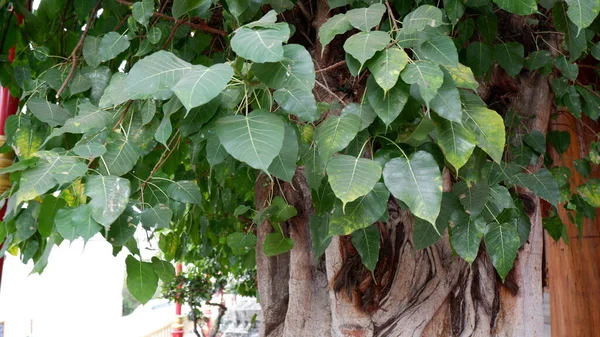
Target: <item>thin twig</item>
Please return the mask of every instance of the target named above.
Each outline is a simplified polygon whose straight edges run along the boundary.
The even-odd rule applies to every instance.
[[[191,21],[187,21],[182,24],[195,29],[223,36],[227,36],[229,34],[224,31],[210,27],[205,22],[201,20],[196,18],[192,18]],[[178,19],[168,15],[162,14],[164,13],[154,12],[153,16],[169,21],[176,22],[178,21]],[[132,6],[132,3],[124,0],[114,0],[120,3],[127,6]],[[196,19],[201,21],[198,23],[193,23]]]
[[[77,63],[77,54],[83,43],[88,33],[90,28],[92,25],[98,11],[102,3],[102,0],[99,0],[95,6],[90,14],[89,18],[84,31],[77,44],[73,50],[70,56],[72,59],[72,64],[71,69],[65,80],[57,92],[56,96],[57,100],[66,87],[73,75],[76,69]]]
[[[143,194],[144,189],[146,185],[157,171],[158,171],[170,156],[175,148],[176,148],[181,140],[181,137],[179,137],[180,130],[177,131],[167,146],[167,148],[161,155],[160,159],[153,168],[148,177],[140,184],[140,188]],[[173,145],[173,141],[177,142]]]
[[[389,16],[390,14],[391,19],[394,29],[394,31],[398,32],[398,28],[396,20],[393,14],[392,9],[390,5],[388,0],[386,0],[385,3],[388,10]]]
[[[178,21],[173,27],[168,37],[163,45],[162,49],[166,49],[171,41],[174,35],[180,26],[186,23],[187,21],[187,19],[183,19],[185,20]]]
[[[315,73],[325,72],[331,70],[332,70],[346,64],[346,63],[345,59],[327,67],[316,70]]]
[[[337,95],[331,90],[326,86],[320,82],[319,81],[315,81],[316,84],[325,90],[332,96],[334,97],[345,107],[347,104],[344,100]]]

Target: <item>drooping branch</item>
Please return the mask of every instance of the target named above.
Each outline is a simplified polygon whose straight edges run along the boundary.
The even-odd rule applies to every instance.
[[[96,4],[91,12],[84,30],[77,44],[73,50],[70,56],[72,60],[72,65],[70,71],[65,80],[59,89],[56,94],[57,100],[65,89],[75,72],[77,64],[77,55],[79,50],[82,46],[87,35],[96,17],[96,15],[102,3],[102,0],[99,0]]]

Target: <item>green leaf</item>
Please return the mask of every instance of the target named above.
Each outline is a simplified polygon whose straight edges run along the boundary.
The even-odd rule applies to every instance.
[[[451,235],[450,240],[454,251],[468,263],[472,263],[478,255],[480,243],[485,232],[486,227],[486,223],[483,217],[472,218],[467,213],[460,213],[455,224],[451,229]]]
[[[425,103],[429,108],[429,103],[436,95],[444,80],[444,75],[439,66],[434,63],[427,61],[417,61],[410,64],[402,71],[401,76],[404,81],[409,84],[415,84],[418,86],[420,94]]]
[[[452,24],[456,24],[464,14],[465,10],[465,6],[462,1],[458,0],[445,0],[443,1],[444,5],[444,8],[448,17]]]
[[[41,98],[32,98],[27,101],[27,109],[32,112],[35,117],[41,121],[48,124],[53,127],[64,124],[66,120],[72,117],[70,113],[62,108],[58,105],[47,101]]]
[[[193,108],[207,103],[219,95],[223,90],[233,76],[233,70],[229,65],[223,64],[216,64],[210,67],[205,67],[201,65],[194,65],[190,70],[185,73],[181,79],[172,89],[177,96],[188,111]]]
[[[153,264],[146,262],[141,262],[130,255],[126,257],[127,286],[129,291],[133,297],[143,304],[147,303],[154,295],[158,286],[158,277],[154,270]]]
[[[353,114],[358,116],[361,120],[361,125],[358,131],[362,131],[371,125],[377,116],[376,112],[373,109],[369,103],[365,102],[365,96],[363,96],[363,101],[361,104],[355,103],[350,103],[342,110],[341,114]]]
[[[537,4],[535,0],[494,0],[495,3],[501,8],[511,13],[522,15],[527,15],[535,13],[537,10]]]
[[[280,61],[284,59],[284,50],[282,44],[288,40],[290,36],[290,32],[288,24],[284,23],[278,23],[270,25],[270,28],[259,28],[253,29],[242,27],[236,31],[235,35],[231,40],[231,47],[235,53],[245,59],[253,61],[257,63],[274,62]]]
[[[217,135],[216,130],[212,129],[207,131],[207,135],[206,156],[207,160],[212,167],[219,164],[225,160],[229,154],[227,152],[221,143]]]
[[[286,123],[282,148],[277,156],[273,160],[268,169],[268,171],[277,178],[291,183],[291,182],[296,170],[296,165],[299,150],[298,139],[295,129],[291,125]]]
[[[284,137],[284,124],[280,117],[263,110],[255,110],[246,116],[230,116],[219,119],[216,126],[217,134],[221,143],[230,154],[235,158],[246,163],[256,169],[260,169],[266,172],[269,166],[282,148]]]
[[[379,229],[374,226],[370,226],[364,229],[361,229],[353,233],[351,239],[353,245],[356,249],[361,257],[363,264],[373,273],[379,257],[380,241],[380,236]]]
[[[105,89],[109,84],[110,79],[112,74],[109,68],[104,66],[101,66],[93,69],[87,68],[82,69],[82,73],[90,79],[92,83],[89,96],[91,103],[97,105],[103,94]]]
[[[381,31],[373,31],[371,32],[360,32],[351,36],[351,37],[346,40],[343,47],[346,52],[359,61],[361,67],[379,51],[384,49],[390,43],[390,37],[388,33]]]
[[[549,51],[545,50],[539,50],[531,53],[525,58],[524,63],[525,67],[530,70],[536,70],[541,68],[552,62],[552,57]]]
[[[430,153],[423,151],[417,151],[408,158],[395,158],[386,163],[383,170],[383,176],[385,184],[392,194],[406,204],[414,215],[429,222],[434,225],[440,211],[442,196],[442,178],[437,164],[434,158]]]
[[[416,47],[416,51],[419,56],[420,57],[441,65],[452,67],[458,67],[458,55],[455,44],[450,37],[443,35],[437,35]]]
[[[519,74],[524,64],[524,48],[521,44],[514,42],[509,42],[502,44],[496,44],[494,47],[494,55],[495,59],[502,68],[512,77],[514,77]]]
[[[511,177],[510,179],[513,184],[517,184],[530,190],[538,196],[544,199],[554,206],[557,206],[560,197],[558,185],[556,181],[549,170],[543,168],[532,174],[519,173]]]
[[[475,133],[477,140],[477,145],[487,153],[495,162],[500,163],[504,149],[505,141],[505,129],[502,117],[496,112],[482,106],[472,105],[468,105],[463,111],[463,121],[464,125]]]
[[[469,184],[463,180],[453,185],[452,191],[459,199],[464,208],[469,214],[470,216],[474,218],[481,214],[490,195],[490,188],[486,182],[482,181],[476,184],[473,183]]]
[[[47,238],[53,234],[55,226],[54,221],[57,211],[62,208],[66,206],[66,201],[62,198],[57,198],[52,195],[48,194],[44,196],[40,209],[38,220],[38,230],[42,237]]]
[[[62,208],[57,211],[54,219],[58,233],[65,239],[71,241],[81,237],[87,242],[92,237],[100,231],[102,227],[92,218],[89,205],[84,204],[74,208]]]
[[[285,112],[298,116],[301,121],[312,122],[316,121],[320,117],[317,109],[317,105],[312,90],[308,90],[300,88],[292,88],[290,89],[285,88],[276,90],[273,94],[275,100]]]
[[[309,222],[311,237],[311,244],[313,251],[313,255],[315,259],[319,259],[324,253],[327,248],[331,242],[332,238],[328,233],[329,231],[329,215],[320,215],[313,214],[310,218]]]
[[[323,161],[321,160],[321,156],[319,152],[316,147],[310,147],[304,154],[302,157],[302,162],[305,168],[305,172],[308,185],[315,190],[319,189],[325,168]]]
[[[442,85],[438,90],[435,96],[430,103],[430,107],[440,116],[450,121],[460,124],[462,124],[462,105],[460,99],[460,94],[449,75],[444,76],[444,81]]]
[[[367,8],[358,8],[350,10],[346,13],[346,17],[352,26],[362,31],[367,32],[379,24],[381,20],[383,15],[386,11],[385,5],[381,3],[376,3],[371,5]]]
[[[342,34],[353,28],[352,26],[347,18],[345,14],[337,14],[330,18],[320,27],[318,35],[319,35],[319,40],[322,46],[322,49],[332,41],[336,35]]]
[[[343,202],[344,206],[349,202],[353,201],[360,197],[368,194],[372,189],[381,176],[381,167],[378,162],[368,159],[355,157],[344,155],[338,155],[330,159],[326,169],[331,187],[338,198]]]
[[[571,139],[570,135],[568,131],[560,131],[554,130],[548,132],[547,136],[548,140],[556,151],[561,155],[565,153],[569,147]]]
[[[552,16],[554,20],[554,27],[560,32],[564,33],[564,39],[571,61],[576,61],[587,48],[587,40],[585,30],[582,31],[569,19],[566,2],[557,2],[552,9]]]
[[[116,32],[110,32],[105,35],[101,39],[99,47],[100,57],[101,62],[103,62],[111,60],[129,48],[130,44],[125,34],[122,35]]]
[[[565,0],[568,5],[567,15],[571,20],[578,28],[578,34],[582,29],[591,25],[594,20],[598,15],[600,11],[600,3],[596,0]]]
[[[257,241],[256,236],[252,233],[246,233],[237,232],[227,235],[227,244],[231,249],[233,254],[238,256],[246,254],[255,248]]]
[[[458,67],[449,67],[445,66],[444,68],[449,74],[455,83],[456,87],[461,88],[476,90],[479,85],[477,81],[474,77],[471,68],[465,66],[459,63]]]
[[[592,89],[588,87],[576,86],[577,91],[581,96],[583,100],[583,106],[582,110],[588,117],[595,121],[597,121],[600,116],[600,98],[596,94],[597,92]]]
[[[200,205],[202,201],[202,197],[200,189],[195,181],[183,180],[181,181],[175,181],[170,184],[167,190],[168,196],[174,200],[186,203],[190,203]]]
[[[88,35],[85,39],[82,50],[83,55],[85,61],[89,66],[94,68],[98,66],[102,63],[101,56],[99,51],[101,40],[101,38]]]
[[[358,116],[351,114],[346,114],[339,116],[331,116],[317,126],[315,136],[314,138],[320,153],[322,161],[326,163],[333,154],[347,147],[350,142],[354,139],[360,127],[361,122]]]
[[[467,58],[468,64],[476,76],[482,76],[489,71],[493,63],[493,52],[491,46],[488,44],[477,42],[471,42],[467,48]]]
[[[263,253],[267,256],[273,256],[287,252],[294,248],[294,242],[291,238],[287,238],[277,231],[276,233],[271,233],[267,235],[263,243],[263,248],[262,246]]]
[[[147,26],[149,22],[149,19],[153,16],[154,8],[154,0],[143,0],[133,4],[132,9],[132,15],[134,19],[142,25]]]
[[[93,129],[100,130],[110,126],[114,122],[112,114],[89,103],[83,103],[78,106],[79,111],[76,117],[68,118],[62,127],[53,131],[50,137],[53,137],[61,135],[65,133],[73,133],[77,134],[84,133]]]
[[[409,96],[407,85],[401,82],[398,83],[386,93],[375,81],[374,76],[370,76],[367,81],[366,95],[372,109],[381,120],[388,126],[399,116],[408,100]]]
[[[169,228],[171,220],[173,215],[173,211],[166,205],[162,204],[158,204],[152,207],[145,207],[140,216],[140,220],[142,225],[146,230],[150,230],[156,228]]]
[[[19,184],[19,188],[16,194],[16,198],[17,204],[23,201],[30,200],[47,192],[57,185],[69,183],[82,176],[87,172],[87,165],[83,163],[74,157],[60,155],[49,151],[39,151],[34,155],[40,159],[35,167],[23,171]]]
[[[171,89],[184,75],[188,71],[193,68],[190,64],[180,59],[172,53],[164,51],[159,51],[151,55],[145,57],[134,64],[126,79],[125,88],[131,99],[138,99],[153,98],[165,99],[170,97]]]
[[[596,179],[591,179],[586,183],[577,187],[577,191],[584,201],[588,202],[592,206],[597,208],[600,207],[600,180]]]
[[[99,170],[101,174],[110,175],[121,176],[132,170],[135,164],[141,155],[141,151],[131,138],[125,138],[121,133],[112,132],[109,136],[106,147],[106,153],[101,157]]]
[[[387,48],[377,53],[367,64],[367,65],[379,87],[383,88],[384,94],[395,86],[401,71],[402,71],[408,62],[409,58],[402,48],[393,47],[391,48]]]
[[[449,224],[455,223],[459,213],[464,214],[464,212],[457,197],[453,194],[449,192],[444,192],[442,196],[442,201],[440,213],[436,221],[434,226],[427,222],[417,217],[414,218],[413,237],[414,248],[418,250],[426,248],[434,244],[441,239]]]
[[[85,192],[87,196],[91,198],[89,203],[92,218],[107,229],[121,214],[127,206],[130,195],[130,182],[126,179],[114,176],[91,175],[87,177],[85,185]]]
[[[528,134],[523,137],[523,141],[529,146],[537,152],[541,154],[545,153],[546,151],[546,140],[544,134],[537,130],[533,130]]]
[[[293,217],[297,215],[297,210],[293,206],[288,204],[281,196],[276,196],[271,202],[271,206],[275,206],[276,210],[269,216],[271,221],[279,223],[286,221]]]
[[[69,82],[69,91],[71,95],[75,95],[75,94],[84,92],[90,89],[92,85],[92,83],[90,79],[86,76],[82,75],[80,72],[76,72],[72,79]]]
[[[127,75],[123,73],[115,73],[111,78],[110,84],[108,86],[105,90],[100,100],[99,105],[102,108],[107,108],[119,105],[129,100],[129,96],[125,90],[125,84]]]
[[[579,68],[577,64],[571,63],[570,63],[564,55],[560,55],[555,61],[555,65],[561,72],[563,76],[573,81],[577,79],[579,72]]]
[[[283,45],[284,54],[283,55],[284,59],[278,62],[268,63],[256,63],[252,65],[252,70],[254,74],[259,80],[270,88],[279,89],[287,88],[288,89],[295,88],[310,91],[314,88],[315,82],[315,73],[313,61],[308,51],[303,46],[295,44]]]
[[[212,2],[211,0],[174,0],[172,7],[172,13],[175,18],[178,18],[191,11],[197,8],[202,8],[210,6]]]
[[[150,43],[155,45],[159,43],[162,37],[162,32],[160,28],[156,27],[152,27],[148,29],[146,36],[147,39]]]
[[[437,27],[443,24],[442,16],[442,12],[439,8],[429,5],[422,5],[404,17],[402,21],[403,25],[401,32],[405,34],[409,34],[417,31],[421,31],[428,27]]]
[[[433,118],[436,123],[437,137],[437,142],[444,153],[446,160],[457,170],[466,164],[474,149],[476,144],[476,138],[474,133],[461,124],[439,118]]]
[[[387,209],[387,202],[389,198],[389,192],[383,183],[378,182],[367,195],[360,197],[356,200],[345,205],[337,205],[329,222],[328,236],[339,235],[348,235],[360,229],[366,228],[380,219],[385,213]]]
[[[478,32],[485,38],[486,42],[491,43],[494,41],[497,36],[498,30],[498,17],[494,14],[487,14],[485,15],[481,15],[477,18],[476,23]]]
[[[155,272],[161,281],[165,284],[171,282],[175,278],[176,274],[175,268],[170,262],[166,261],[160,259],[153,255],[151,262]]]
[[[512,267],[518,251],[520,243],[519,235],[515,227],[510,224],[505,223],[501,224],[495,223],[490,224],[487,232],[485,235],[485,240],[487,251],[496,270],[503,281]]]

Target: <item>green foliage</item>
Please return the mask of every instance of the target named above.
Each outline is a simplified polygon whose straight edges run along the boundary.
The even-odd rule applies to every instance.
[[[594,86],[579,82],[582,57],[600,58],[597,0],[574,0],[538,5],[534,0],[449,1],[416,4],[390,1],[392,6],[370,1],[326,0],[335,13],[318,27],[314,43],[308,41],[316,32],[298,20],[283,22],[281,14],[298,6],[295,1],[270,1],[271,11],[259,1],[176,0],[166,8],[151,0],[138,1],[128,6],[112,0],[103,1],[95,13],[92,3],[43,0],[38,11],[24,13],[28,24],[19,27],[0,15],[0,26],[9,27],[4,46],[16,44],[16,59],[11,65],[1,56],[0,80],[21,102],[19,115],[6,120],[7,144],[16,152],[16,163],[0,172],[9,174],[14,186],[7,193],[7,216],[0,229],[6,249],[20,250],[25,260],[33,259],[37,273],[44,269],[51,248],[63,240],[89,239],[99,232],[113,245],[115,254],[127,248],[127,283],[132,295],[142,303],[153,297],[159,280],[172,286],[180,282],[205,295],[224,284],[213,285],[206,275],[244,280],[233,285],[240,293],[253,294],[256,254],[277,255],[295,249],[289,234],[296,215],[309,220],[314,258],[321,258],[334,235],[348,235],[369,271],[374,272],[379,258],[380,224],[388,220],[388,207],[397,203],[415,216],[412,240],[417,250],[433,245],[447,233],[454,253],[470,263],[477,257],[482,242],[501,278],[510,271],[518,250],[527,240],[531,225],[514,186],[526,188],[555,207],[567,207],[578,226],[600,206],[598,180],[588,179],[579,186],[568,186],[569,169],[538,160],[551,145],[559,154],[567,154],[572,141],[569,132],[527,130],[517,113],[510,111],[486,82],[497,77],[524,79],[536,74],[551,75],[556,105],[567,107],[574,117],[600,118],[600,100]],[[157,239],[162,258],[142,262],[134,234],[137,228]],[[314,213],[282,197],[284,181],[311,195]],[[587,156],[576,162],[576,170],[587,178],[600,162],[600,143],[593,143]],[[504,31],[510,15],[529,15],[524,24],[536,44]],[[566,227],[557,216],[544,221],[544,226],[554,239],[565,237]],[[191,272],[175,279],[172,261],[185,261]],[[565,37],[563,46],[549,46],[546,38],[554,29]],[[259,242],[256,226],[271,223],[273,231]],[[255,206],[255,190],[269,191],[266,204]],[[443,192],[442,172],[455,184]],[[53,7],[76,14],[70,18],[52,13]],[[488,100],[489,106],[477,95],[481,83]],[[532,173],[526,167],[539,162],[545,166]],[[16,1],[16,9],[23,10],[22,1]],[[320,64],[325,59],[337,64]]]

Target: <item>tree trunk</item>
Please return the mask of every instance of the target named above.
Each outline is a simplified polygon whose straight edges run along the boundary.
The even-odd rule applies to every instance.
[[[267,220],[258,227],[257,263],[259,296],[264,316],[261,337],[325,336],[334,337],[477,336],[535,337],[543,334],[542,291],[542,269],[543,235],[540,200],[527,190],[519,190],[520,197],[528,204],[528,212],[532,225],[529,239],[519,252],[514,268],[502,284],[483,246],[476,260],[470,266],[451,251],[447,233],[434,246],[421,250],[415,250],[412,239],[413,219],[410,213],[401,209],[393,196],[388,201],[389,223],[375,223],[381,234],[381,249],[378,263],[373,276],[363,265],[348,237],[334,237],[324,256],[317,260],[313,255],[310,242],[309,217],[313,212],[310,194],[301,166],[296,172],[291,184],[283,182],[269,183],[267,176],[261,175],[256,183],[257,209],[262,209],[274,195],[281,195],[298,210],[298,215],[284,225],[284,231],[296,242],[292,252],[268,258],[262,252],[262,242],[273,229]],[[509,99],[508,105],[522,116],[527,130],[537,130],[545,134],[552,109],[553,98],[546,78],[533,73],[512,80],[499,71],[495,71],[490,82],[479,93],[485,99],[499,88]],[[343,59],[343,54],[338,55],[329,48],[336,48],[335,41],[320,54],[321,47],[316,40],[314,57],[317,69],[322,69]],[[323,82],[316,94],[322,100],[339,100],[343,93],[336,95],[327,83],[335,79],[320,71],[317,80]],[[315,30],[331,15],[324,1],[317,1],[312,21]],[[444,170],[444,190],[451,191],[451,175]],[[527,168],[534,171],[542,165],[540,159],[539,165]]]

